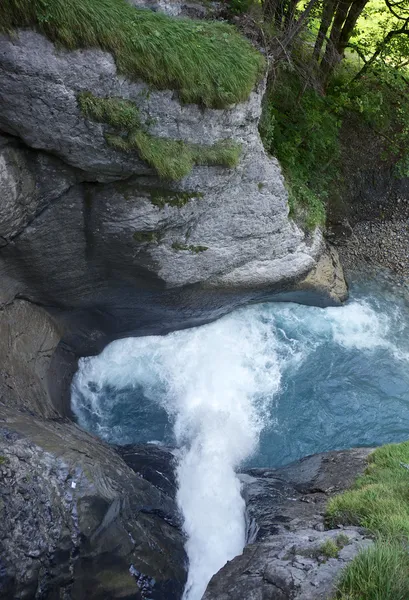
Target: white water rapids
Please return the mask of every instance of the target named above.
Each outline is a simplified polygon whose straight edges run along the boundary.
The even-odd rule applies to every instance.
[[[226,562],[241,552],[245,543],[245,507],[235,469],[257,450],[260,433],[267,423],[271,426],[271,406],[279,390],[283,372],[296,371],[308,355],[330,339],[334,345],[358,348],[366,351],[381,347],[392,353],[399,353],[389,337],[392,316],[377,312],[365,302],[353,302],[343,307],[324,309],[272,304],[247,307],[208,325],[161,336],[130,338],[112,343],[99,356],[81,359],[78,372],[73,383],[72,406],[82,425],[86,414],[91,414],[99,434],[109,440],[110,432],[104,423],[105,404],[101,402],[104,386],[119,390],[138,387],[151,403],[157,403],[165,409],[172,424],[175,444],[179,448],[177,473],[178,487],[177,501],[183,515],[189,570],[184,600],[200,600],[210,579]]]

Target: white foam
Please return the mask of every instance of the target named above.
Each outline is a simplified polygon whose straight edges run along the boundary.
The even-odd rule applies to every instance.
[[[204,327],[173,333],[163,337],[131,338],[112,343],[97,357],[82,359],[74,382],[72,398],[73,409],[78,415],[82,396],[86,395],[88,404],[96,416],[100,416],[99,391],[106,384],[120,388],[137,384],[143,386],[145,395],[163,406],[173,420],[176,443],[181,450],[177,475],[179,486],[177,500],[184,517],[184,526],[188,539],[186,546],[189,563],[188,581],[184,597],[189,600],[198,600],[202,597],[209,579],[229,560],[241,552],[245,543],[245,506],[234,469],[256,449],[259,435],[264,423],[266,408],[263,403],[278,390],[280,383],[280,368],[275,348],[276,341],[273,323],[261,318],[262,313],[258,307],[248,311],[241,311]]]

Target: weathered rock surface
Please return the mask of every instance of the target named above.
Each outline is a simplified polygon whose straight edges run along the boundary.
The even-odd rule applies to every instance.
[[[353,526],[325,531],[324,515],[325,505],[331,495],[349,487],[364,468],[369,449],[355,449],[344,451],[325,453],[308,457],[290,465],[276,470],[253,469],[241,475],[248,514],[248,527],[249,543],[242,554],[226,564],[212,579],[203,600],[235,600],[240,597],[249,600],[327,600],[333,596],[337,577],[341,569],[355,556],[358,551],[371,543],[362,530]],[[340,548],[337,557],[328,557],[323,546],[330,539]]]
[[[52,364],[55,350],[60,338],[58,327],[44,310],[23,300],[17,300],[0,311],[0,361],[2,366],[0,378],[0,512],[2,527],[0,546],[0,598],[62,598],[66,600],[126,598],[137,600],[148,598],[179,600],[185,581],[185,556],[178,512],[174,498],[174,485],[162,485],[170,480],[172,457],[168,452],[155,448],[126,448],[126,455],[134,457],[130,468],[113,448],[83,431],[70,421],[61,417],[60,407],[52,402],[52,386],[58,386],[54,376],[66,377],[62,369],[53,372]]]
[[[278,162],[266,155],[257,130],[264,85],[253,92],[247,102],[222,110],[205,109],[196,105],[182,105],[173,91],[152,91],[144,82],[131,82],[118,75],[112,55],[98,50],[65,51],[57,48],[44,37],[32,31],[22,31],[14,37],[0,36],[0,130],[5,133],[0,146],[0,174],[5,201],[0,220],[0,272],[3,282],[0,301],[9,302],[18,294],[57,311],[79,339],[67,339],[77,352],[90,353],[100,349],[109,339],[142,330],[151,332],[209,320],[260,294],[297,289],[297,285],[315,266],[324,249],[320,233],[306,234],[288,219],[287,195]],[[142,121],[152,135],[207,145],[229,138],[242,145],[242,157],[236,169],[199,165],[181,181],[172,183],[161,181],[153,170],[134,153],[123,153],[108,146],[104,136],[109,126],[83,118],[76,98],[81,91],[90,91],[97,97],[121,97],[137,103]],[[346,295],[333,287],[328,294],[322,279],[316,290],[328,302],[339,302]]]

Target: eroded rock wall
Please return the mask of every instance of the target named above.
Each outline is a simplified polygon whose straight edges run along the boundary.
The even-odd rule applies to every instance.
[[[258,132],[263,85],[253,92],[247,102],[221,111],[180,103],[174,91],[154,91],[142,82],[132,83],[118,75],[112,56],[99,50],[67,51],[57,48],[43,36],[31,31],[22,31],[12,37],[0,36],[0,129],[5,133],[0,150],[0,174],[5,202],[1,217],[0,273],[4,282],[1,292],[3,301],[9,301],[18,293],[46,306],[76,312],[81,322],[83,312],[96,327],[84,325],[84,336],[98,337],[98,330],[114,330],[118,321],[117,335],[131,331],[141,328],[141,320],[134,316],[139,311],[147,328],[170,322],[170,328],[205,318],[214,318],[224,305],[223,294],[249,294],[293,288],[316,264],[325,247],[319,232],[305,233],[288,218],[287,193],[278,163],[265,154]],[[209,146],[227,139],[241,145],[241,157],[237,167],[197,166],[179,182],[164,181],[134,152],[121,152],[109,146],[105,138],[109,126],[86,119],[79,109],[78,93],[88,91],[98,98],[119,97],[137,104],[143,126],[154,136]],[[330,297],[329,302],[338,301],[346,296],[345,288]],[[166,317],[159,318],[164,304]],[[236,303],[226,302],[226,311]]]

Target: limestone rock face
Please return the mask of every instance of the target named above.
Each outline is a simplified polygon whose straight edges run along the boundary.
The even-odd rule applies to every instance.
[[[178,326],[178,321],[209,319],[238,303],[231,292],[242,294],[244,301],[260,293],[297,288],[297,282],[315,267],[323,249],[320,233],[306,234],[288,218],[287,196],[278,162],[266,155],[257,130],[264,85],[252,93],[247,102],[220,111],[181,103],[173,91],[154,91],[142,82],[131,82],[118,75],[112,55],[98,50],[67,51],[57,48],[44,37],[32,31],[22,31],[12,38],[0,36],[0,129],[4,134],[0,150],[0,175],[4,200],[0,214],[0,272],[4,282],[0,298],[4,303],[20,293],[41,304],[81,313],[94,310],[95,327],[86,333],[94,338],[116,327],[119,335],[136,330],[140,323],[132,323],[131,312],[143,305],[144,323],[148,328],[160,325],[159,313],[165,304],[168,323]],[[78,93],[88,91],[100,98],[118,97],[133,101],[138,106],[141,120],[152,135],[209,146],[227,138],[242,145],[241,160],[235,169],[218,166],[195,166],[190,174],[176,182],[163,181],[135,152],[119,152],[108,145],[105,138],[108,126],[85,119],[78,106]],[[153,294],[148,312],[146,308],[146,294]],[[333,292],[330,302],[342,300]],[[230,302],[220,299],[227,292]]]

